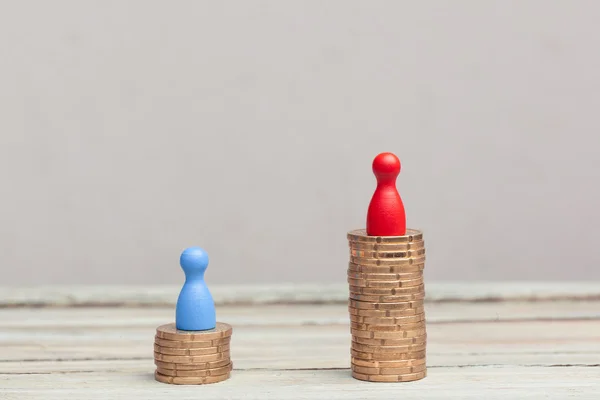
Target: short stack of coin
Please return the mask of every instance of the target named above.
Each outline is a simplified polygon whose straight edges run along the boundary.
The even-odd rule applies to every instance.
[[[187,331],[177,330],[174,323],[160,326],[156,330],[154,349],[154,358],[157,368],[155,372],[155,379],[160,382],[172,384],[189,385],[207,384],[220,382],[229,378],[233,366],[230,357],[230,342],[232,334],[232,327],[228,324],[217,322],[215,329],[203,331]]]
[[[368,236],[365,230],[355,230],[348,233],[350,252],[350,261],[348,269],[349,297],[349,309],[352,339],[351,348],[351,362],[352,376],[360,380],[376,382],[405,382],[423,379],[426,375],[426,328],[424,308],[425,293],[423,279],[423,272],[425,260],[425,249],[422,232],[408,229],[406,235],[384,237]]]

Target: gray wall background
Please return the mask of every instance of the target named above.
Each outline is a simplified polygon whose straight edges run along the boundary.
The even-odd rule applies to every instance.
[[[202,245],[212,257],[206,279],[214,283],[345,282],[348,230],[364,227],[367,207],[375,186],[370,163],[378,152],[395,151],[404,165],[397,183],[406,207],[409,227],[424,229],[428,254],[426,277],[430,280],[583,280],[600,279],[599,213],[600,1],[111,1],[4,1],[0,3],[0,265],[3,284],[98,283],[148,284],[182,282],[178,259],[185,246]]]

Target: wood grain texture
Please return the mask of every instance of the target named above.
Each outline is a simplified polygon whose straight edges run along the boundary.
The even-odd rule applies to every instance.
[[[350,331],[346,304],[288,304],[228,305],[217,307],[217,320],[234,326],[230,353],[235,366],[232,376],[227,382],[200,387],[176,387],[155,382],[153,378],[153,342],[156,326],[174,321],[175,307],[156,307],[140,308],[118,307],[0,308],[0,399],[18,399],[101,398],[130,399],[134,398],[159,399],[175,395],[179,398],[243,399],[323,399],[390,398],[399,394],[408,394],[410,398],[445,399],[567,398],[571,397],[596,399],[600,389],[600,301],[537,301],[521,302],[515,300],[502,302],[431,302],[426,305],[428,339],[427,352],[428,377],[418,382],[398,384],[377,384],[358,381],[350,377]]]
[[[46,286],[24,287],[0,287],[0,307],[34,306],[36,307],[49,306],[71,307],[76,306],[174,306],[182,285],[127,286],[110,285],[98,285],[94,286]],[[574,300],[600,300],[600,285],[593,282],[428,282],[426,268],[424,272],[425,278],[426,302],[466,302],[521,301]],[[208,279],[209,288],[217,305],[270,304],[300,304],[345,303],[348,297],[348,284],[288,284],[266,285],[211,285]],[[340,279],[345,281],[346,266],[342,265],[340,269]]]
[[[68,398],[93,400],[170,399],[268,399],[284,400],[311,399],[389,399],[399,397],[425,399],[467,399],[479,400],[483,398],[491,400],[522,399],[560,399],[571,398],[597,400],[600,374],[597,368],[576,367],[564,368],[530,367],[473,367],[468,369],[462,368],[430,368],[427,378],[417,382],[397,384],[385,384],[361,382],[351,378],[349,370],[234,370],[230,379],[222,383],[203,386],[175,386],[158,383],[153,379],[151,369],[128,374],[125,378],[121,372],[84,372],[73,374],[46,374],[7,376],[0,375],[0,386],[5,399],[27,400],[32,399],[62,400]]]

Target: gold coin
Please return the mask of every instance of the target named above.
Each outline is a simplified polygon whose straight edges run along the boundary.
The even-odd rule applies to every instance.
[[[349,292],[349,299],[363,302],[378,303],[385,304],[396,303],[400,303],[408,301],[415,301],[420,300],[422,301],[425,297],[425,292],[423,292],[410,295],[393,296],[383,295],[365,295],[353,293]]]
[[[162,339],[155,335],[155,343],[162,347],[174,348],[189,349],[196,349],[201,348],[216,347],[225,345],[229,344],[231,340],[231,336],[223,338],[206,341],[180,341],[168,340]]]
[[[421,284],[416,286],[403,287],[399,288],[377,288],[367,287],[353,286],[349,285],[349,290],[351,293],[365,295],[380,295],[395,296],[402,295],[419,293],[424,291],[424,286],[425,285]]]
[[[183,371],[198,370],[219,368],[231,363],[231,360],[229,358],[221,360],[207,362],[189,363],[177,363],[163,362],[155,359],[154,363],[158,368],[172,370]]]
[[[222,367],[210,369],[190,370],[178,370],[164,369],[159,367],[158,366],[156,370],[161,374],[167,376],[182,376],[180,377],[189,376],[217,376],[225,374],[232,370],[232,365],[231,363]]]
[[[423,284],[423,278],[422,274],[414,279],[390,280],[378,281],[374,280],[370,280],[347,278],[349,285],[360,287],[377,288],[398,288],[411,287],[418,286]]]
[[[424,319],[425,312],[423,306],[418,307],[417,301],[415,301],[411,308],[402,308],[402,303],[370,303],[380,305],[393,304],[399,309],[376,309],[376,310],[356,308],[351,305],[348,306],[348,311],[350,315],[354,315],[362,317],[391,318],[400,318],[422,316]]]
[[[167,355],[154,352],[154,356],[155,360],[161,361],[169,363],[175,363],[190,364],[208,362],[213,361],[217,361],[225,359],[229,359],[230,355],[229,351],[220,353],[207,355],[189,356],[185,356]]]
[[[401,250],[391,251],[383,251],[363,250],[351,248],[349,250],[350,256],[355,257],[373,259],[398,259],[415,257],[425,255],[425,248],[419,249],[407,250],[399,251]]]
[[[423,358],[406,360],[387,361],[364,360],[352,357],[351,360],[352,365],[368,367],[377,368],[403,368],[409,366],[426,365],[426,359],[424,356]]]
[[[370,331],[389,331],[412,330],[417,329],[425,327],[425,321],[419,321],[421,322],[407,324],[385,325],[362,324],[362,323],[351,322],[350,325],[351,329]]]
[[[392,252],[399,251],[416,250],[425,248],[425,242],[423,240],[419,241],[405,243],[374,243],[355,241],[349,241],[348,243],[350,251],[351,250],[367,251],[376,252]]]
[[[192,356],[214,354],[225,352],[230,350],[230,344],[216,347],[212,347],[193,349],[170,348],[166,347],[162,347],[154,343],[154,351],[161,354],[169,355]]]
[[[423,240],[423,236],[421,231],[412,229],[406,229],[405,235],[401,236],[371,236],[367,235],[366,229],[359,229],[348,232],[347,237],[349,241],[354,241],[374,243],[408,243]]]
[[[155,373],[155,379],[160,382],[164,383],[184,385],[188,384],[192,385],[207,384],[215,383],[223,381],[230,377],[230,371],[223,375],[205,376],[167,376],[160,373],[157,370]]]
[[[351,365],[352,371],[362,374],[373,375],[403,375],[425,371],[426,367],[425,363],[420,365],[408,366],[401,367],[391,368],[366,367],[357,365]]]
[[[361,273],[348,271],[348,278],[356,280],[377,281],[397,281],[415,279],[423,277],[423,273],[422,271],[403,273],[377,274]]]
[[[351,349],[351,353],[352,357],[357,358],[364,360],[381,361],[394,361],[425,358],[426,350],[412,352],[402,353],[373,353],[359,352],[355,350]]]
[[[385,274],[398,273],[421,272],[423,271],[425,267],[424,263],[420,264],[402,265],[389,266],[387,265],[383,266],[373,265],[363,265],[357,264],[353,262],[349,262],[348,271],[350,273],[358,273],[379,274],[383,273]]]
[[[418,323],[420,322],[425,323],[425,315],[423,314],[407,316],[399,317],[367,317],[358,315],[350,314],[350,321],[355,323],[371,325],[400,325]]]
[[[216,326],[214,329],[203,331],[185,331],[176,329],[175,323],[159,326],[156,331],[156,336],[162,339],[178,341],[208,341],[232,336],[232,328],[229,324],[217,322]]]
[[[426,350],[426,343],[418,344],[414,345],[400,346],[374,346],[362,344],[353,341],[351,344],[352,349],[359,352],[381,354],[400,354],[417,352]]]
[[[349,307],[349,314],[360,316],[377,317],[391,317],[389,316],[397,317],[414,316],[424,314],[424,307],[418,308],[405,309],[393,310],[372,310],[358,309]]]
[[[381,267],[383,266],[392,267],[390,266],[398,267],[402,267],[414,265],[420,265],[425,263],[427,257],[423,256],[412,257],[408,258],[394,258],[386,259],[364,258],[360,257],[350,256],[350,262],[358,265],[365,266],[377,266]]]
[[[370,339],[366,338],[352,337],[352,341],[363,344],[375,346],[403,346],[417,344],[421,344],[426,343],[427,338],[427,334],[410,338],[398,339]]]
[[[351,328],[351,334],[357,337],[368,339],[397,339],[410,338],[420,336],[426,334],[426,328],[419,328],[411,330],[391,331],[370,331],[358,330]]]
[[[427,376],[426,369],[425,371],[410,374],[402,375],[370,375],[362,374],[352,371],[352,377],[359,380],[373,382],[409,382],[423,379]]]
[[[423,308],[424,304],[423,300],[408,301],[393,303],[376,303],[360,301],[349,299],[349,306],[353,308],[360,309],[387,310],[400,310],[412,308]]]
[[[389,252],[357,250],[355,249],[350,249],[350,256],[355,257],[369,259],[384,259],[382,260],[398,259],[413,258],[425,255],[425,249],[423,248],[421,249],[410,250],[402,251],[391,251]]]

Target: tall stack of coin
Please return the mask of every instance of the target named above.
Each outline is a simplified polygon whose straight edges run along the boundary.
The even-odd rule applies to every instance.
[[[177,330],[174,323],[160,326],[156,330],[154,349],[154,358],[157,368],[155,372],[155,379],[160,382],[172,384],[193,385],[215,383],[223,381],[229,378],[232,367],[230,356],[230,342],[232,334],[232,327],[227,324],[218,322],[214,329],[203,331],[187,331]]]
[[[403,382],[419,380],[426,376],[426,329],[424,307],[425,293],[423,279],[423,272],[425,260],[425,249],[422,232],[415,230],[407,229],[405,236],[368,236],[365,230],[355,230],[348,233],[350,252],[350,261],[348,269],[349,297],[349,307],[352,340],[351,347],[351,362],[352,376],[360,380],[376,382]]]

